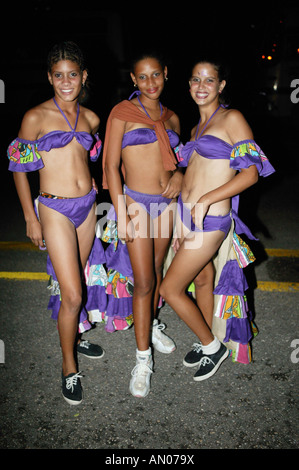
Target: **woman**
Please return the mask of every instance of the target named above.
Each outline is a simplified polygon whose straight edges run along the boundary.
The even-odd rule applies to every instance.
[[[55,97],[29,110],[24,116],[18,136],[9,147],[9,169],[14,172],[14,180],[26,221],[27,235],[35,245],[44,248],[45,244],[60,288],[61,300],[58,315],[58,328],[62,353],[62,391],[66,402],[75,405],[82,402],[82,390],[74,353],[74,349],[78,328],[78,318],[82,302],[82,273],[90,253],[94,241],[96,220],[95,209],[96,191],[93,187],[88,164],[88,152],[96,160],[100,150],[100,140],[96,134],[100,122],[97,114],[77,103],[87,79],[87,75],[82,54],[77,45],[71,42],[64,42],[53,47],[48,56],[48,78],[54,92]],[[37,209],[35,213],[32,201],[30,186],[25,172],[39,170],[40,193],[36,201]],[[81,349],[87,350],[85,341]],[[102,356],[104,352],[100,349],[98,356]]]
[[[150,333],[153,317],[157,311],[162,273],[163,262],[172,233],[173,216],[172,209],[174,199],[180,193],[182,176],[176,169],[176,160],[171,148],[178,145],[180,128],[178,116],[162,106],[159,99],[167,79],[167,67],[154,55],[145,54],[134,62],[131,76],[134,86],[138,88],[137,96],[130,101],[125,100],[114,107],[108,119],[103,158],[104,176],[103,188],[108,188],[117,218],[118,239],[126,243],[132,268],[134,281],[133,304],[133,316],[137,347],[136,356],[137,361],[132,373],[130,384],[130,392],[137,397],[145,397],[150,391],[150,376],[152,372],[152,357],[150,343]],[[151,338],[155,348],[164,353],[171,353],[175,348],[173,341],[161,332],[165,325],[160,325],[155,321]],[[119,168],[121,164],[125,183],[123,188]]]
[[[253,139],[252,131],[241,113],[236,110],[228,109],[220,104],[220,96],[226,85],[220,66],[215,62],[201,61],[194,66],[189,84],[191,97],[199,108],[200,118],[199,124],[191,131],[191,141],[184,146],[180,165],[187,166],[178,203],[177,232],[179,239],[179,248],[161,285],[160,294],[197,336],[199,340],[185,357],[184,363],[187,367],[200,366],[193,379],[201,381],[213,375],[230,352],[223,343],[237,342],[241,353],[247,347],[251,337],[250,324],[243,296],[242,288],[245,284],[236,256],[232,251],[234,226],[237,233],[245,233],[253,238],[248,229],[242,224],[237,215],[237,195],[257,182],[259,173],[264,176],[270,175],[274,170]],[[223,264],[223,273],[217,273],[218,284],[214,293],[223,294],[226,300],[233,293],[235,302],[239,302],[236,317],[233,308],[227,310],[234,313],[227,319],[224,314],[221,319],[226,319],[226,330],[221,343],[212,331],[214,269],[212,261],[218,250],[220,255],[224,246],[228,257]],[[193,279],[197,288],[197,306],[185,292]],[[239,283],[236,292],[227,292],[227,287],[235,290],[235,286],[227,286],[228,281]],[[235,252],[246,252],[243,241]]]

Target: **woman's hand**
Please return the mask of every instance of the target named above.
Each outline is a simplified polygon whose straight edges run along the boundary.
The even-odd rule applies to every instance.
[[[119,221],[117,226],[118,234],[118,239],[123,243],[129,243],[133,241],[135,237],[135,230],[134,225],[131,219],[129,218],[125,218],[122,223]]]
[[[27,221],[26,224],[26,233],[27,237],[31,239],[32,243],[36,246],[39,246],[40,249],[45,249],[45,244],[43,239],[42,230],[40,222],[37,219],[33,221]]]
[[[171,246],[175,254],[177,253],[180,247],[179,239],[174,234]]]
[[[96,183],[94,178],[92,176],[92,187],[96,192],[98,195],[98,187]]]
[[[205,201],[203,197],[197,201],[197,203],[192,207],[191,212],[192,219],[195,225],[201,230],[203,230],[203,221],[209,209],[210,205],[207,201]]]
[[[169,180],[167,185],[163,192],[162,191],[161,195],[167,198],[171,199],[175,198],[180,194],[182,185],[183,178],[183,174],[179,171],[177,170],[172,176]]]

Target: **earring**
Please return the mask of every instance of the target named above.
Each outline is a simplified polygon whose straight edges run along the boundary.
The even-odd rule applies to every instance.
[[[134,87],[137,87],[137,83],[134,83]]]
[[[85,82],[82,82],[82,88],[84,88],[85,84]]]
[[[166,75],[165,80],[166,81],[168,81],[168,77]]]

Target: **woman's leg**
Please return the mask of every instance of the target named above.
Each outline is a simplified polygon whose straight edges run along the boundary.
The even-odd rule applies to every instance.
[[[210,261],[222,242],[224,237],[224,233],[219,231],[214,232],[198,233],[193,233],[194,241],[185,238],[181,245],[168,270],[165,278],[161,286],[160,293],[167,302],[198,337],[203,345],[209,344],[214,338],[208,325],[199,309],[185,292],[189,284]]]
[[[215,273],[214,266],[211,260],[201,271],[194,280],[196,301],[199,308],[206,322],[210,329],[212,328],[213,313],[214,305],[214,297],[213,293],[214,287],[214,281]]]
[[[133,242],[127,244],[134,277],[133,308],[134,325],[137,349],[141,351],[147,350],[149,347],[149,343],[151,319],[151,314],[153,306],[153,296],[155,284],[155,279],[153,259],[153,240],[150,238],[135,238]]]
[[[150,379],[153,364],[150,345],[150,338],[151,316],[155,279],[153,257],[153,240],[148,232],[148,236],[143,238],[139,237],[135,238],[132,242],[127,244],[134,277],[133,308],[134,328],[137,348],[136,355],[136,366],[132,369],[130,384],[129,388],[132,395],[136,397],[145,397],[149,393],[150,387]],[[148,215],[148,221],[150,222]]]
[[[171,239],[173,228],[173,215],[174,205],[170,204],[159,217],[153,220],[150,217],[142,208],[139,209],[138,222],[143,221],[144,223],[140,237],[135,238],[133,242],[127,244],[128,249],[134,276],[133,311],[136,340],[138,350],[144,350],[149,348],[149,341],[150,329],[152,318],[152,311],[156,316],[160,293],[159,295],[159,291],[162,280],[163,262]],[[131,198],[127,197],[127,204],[130,204]],[[133,222],[135,217],[132,217]]]
[[[92,248],[95,238],[96,215],[95,210],[95,204],[94,204],[87,217],[83,223],[77,228],[77,235],[80,259],[82,268],[82,283],[84,290],[83,296],[83,300],[84,304],[88,295],[88,288],[85,281],[84,274],[84,270]],[[100,345],[91,343],[89,341],[82,339],[82,334],[77,334],[77,352],[78,352],[88,357],[93,359],[98,358],[102,358],[105,353],[104,349]]]
[[[96,206],[94,203],[87,217],[83,223],[77,228],[77,234],[79,250],[81,265],[83,268],[85,267],[92,248],[95,236],[95,232],[96,220],[97,219],[95,210]]]
[[[64,215],[39,203],[39,211],[44,237],[50,258],[60,287],[61,297],[61,303],[58,315],[58,328],[62,353],[62,370],[64,376],[77,372],[77,368],[74,356],[74,346],[78,328],[78,315],[80,310],[82,299],[82,294],[81,271],[78,260],[78,247],[76,230],[73,224]]]
[[[174,341],[164,333],[165,324],[159,322],[157,318],[158,312],[158,307],[160,296],[160,288],[163,277],[163,270],[165,258],[169,247],[173,231],[173,225],[175,204],[170,204],[159,217],[153,220],[154,252],[154,260],[155,278],[156,282],[155,286],[153,308],[153,318],[151,340],[152,344],[157,351],[166,354],[172,353],[176,348]]]
[[[181,241],[180,247],[167,273],[160,290],[161,294],[175,311],[197,336],[202,344],[194,344],[193,350],[186,355],[183,362],[188,367],[192,367],[198,364],[199,367],[193,378],[197,381],[205,380],[215,374],[221,364],[228,356],[229,352],[223,344],[211,333],[211,290],[213,269],[210,261],[221,244],[225,236],[224,232],[219,231],[190,233],[192,240],[182,232],[184,238]],[[202,311],[206,311],[205,316],[186,293],[186,289],[193,279],[196,279],[197,288],[204,297],[199,300],[199,304]]]
[[[63,372],[64,376],[77,371],[74,355],[74,345],[78,330],[78,316],[82,302],[82,281],[83,271],[90,253],[95,234],[95,226],[96,220],[95,207],[93,206],[84,222],[76,230],[72,223],[63,215],[56,211],[48,208],[40,204],[39,209],[45,239],[48,251],[60,286],[61,294],[61,304],[58,316],[58,327],[63,357]]]
[[[175,204],[171,203],[163,212],[159,217],[153,220],[154,251],[154,264],[156,283],[154,294],[154,299],[153,306],[154,318],[158,312],[158,306],[160,295],[160,288],[162,280],[163,272],[163,266],[165,257],[172,237],[174,216]]]

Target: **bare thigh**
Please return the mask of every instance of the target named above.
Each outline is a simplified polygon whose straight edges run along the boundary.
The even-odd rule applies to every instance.
[[[83,267],[85,266],[91,250],[95,236],[96,218],[96,203],[94,203],[87,217],[83,223],[77,228],[77,234],[79,250],[80,255],[81,263]]]
[[[175,208],[176,207],[174,203],[170,203],[160,216],[153,220],[153,233],[154,241],[155,263],[156,269],[161,270],[163,267],[163,262],[167,252],[173,232],[173,228]]]
[[[39,213],[44,237],[50,258],[62,292],[64,287],[71,286],[76,289],[81,289],[81,272],[87,261],[95,234],[95,226],[96,218],[94,206],[83,223],[76,230],[73,224],[67,217],[52,209],[39,203]]]
[[[181,239],[180,247],[173,260],[167,272],[166,277],[167,283],[171,283],[174,290],[184,291],[190,283],[205,267],[209,263],[221,244],[225,236],[224,232],[218,231],[206,232],[194,233],[188,237]]]
[[[131,204],[134,203],[134,207],[139,209],[136,214],[131,214],[131,218],[134,224],[136,238],[132,242],[127,244],[131,260],[133,271],[138,268],[139,274],[142,278],[142,274],[153,276],[155,270],[160,272],[162,267],[164,258],[166,254],[173,231],[174,208],[174,204],[170,204],[159,217],[152,219],[147,212],[135,203],[131,198],[127,196],[127,202],[129,213]]]
[[[143,289],[147,283],[147,285],[151,284],[154,274],[153,252],[154,248],[152,232],[152,222],[148,213],[132,199],[128,196],[126,196],[126,200],[129,214],[134,225],[135,233],[135,237],[132,242],[127,243],[127,246],[134,275],[134,288],[139,286]],[[134,207],[134,213],[132,211]]]

